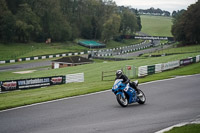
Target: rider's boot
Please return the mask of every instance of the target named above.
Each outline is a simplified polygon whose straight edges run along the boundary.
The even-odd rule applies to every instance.
[[[131,84],[130,84],[132,88],[134,88],[136,92],[138,97],[142,96],[142,95],[137,87],[133,81]]]

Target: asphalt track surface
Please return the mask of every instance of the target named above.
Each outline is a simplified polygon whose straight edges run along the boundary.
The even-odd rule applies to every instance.
[[[15,70],[26,69],[34,68],[38,67],[49,66],[51,65],[51,61],[40,61],[36,62],[30,63],[14,64],[14,65],[11,64],[7,66],[0,66],[0,72],[9,71]]]
[[[133,104],[123,109],[117,102],[115,96],[111,91],[107,91],[99,93],[76,97],[40,104],[0,112],[0,132],[3,133],[122,133],[152,133],[173,125],[176,124],[194,119],[200,114],[200,75],[192,75],[194,76],[180,77],[173,79],[153,82],[140,85],[138,87],[146,93],[147,101],[145,105]]]
[[[151,47],[152,49],[152,43],[148,42],[144,42],[146,43],[143,43],[135,45],[130,46],[122,47],[122,49],[110,50],[112,51],[108,50],[99,50],[97,54],[98,55],[109,55],[110,54],[114,56],[118,56],[119,53],[121,53],[120,55],[124,55],[125,54],[121,54],[126,52],[124,51],[128,51],[132,49],[142,49],[140,48],[147,47]],[[160,40],[155,40],[154,43],[155,47],[156,46],[160,43]],[[140,51],[142,50],[138,50]],[[135,53],[134,51],[133,53]]]

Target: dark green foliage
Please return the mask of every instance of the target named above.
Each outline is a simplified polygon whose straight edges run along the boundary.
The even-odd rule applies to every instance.
[[[0,40],[4,41],[5,42],[6,42],[13,39],[14,35],[13,32],[14,34],[15,26],[15,19],[11,12],[8,8],[6,4],[6,1],[4,0],[0,0]]]
[[[18,41],[21,42],[28,42],[30,40],[34,40],[38,37],[37,36],[41,31],[40,23],[40,19],[32,10],[28,4],[21,4],[19,5],[20,7],[16,15],[17,20],[16,21],[16,36],[18,37]]]
[[[186,11],[181,11],[177,13],[175,12],[173,12],[174,20],[173,19],[172,33],[177,41],[180,41],[184,43],[185,44],[199,44],[200,42],[200,7],[200,1],[198,0],[199,1],[194,4],[190,5]]]
[[[122,15],[122,19],[120,29],[120,33],[121,31],[123,35],[130,34],[132,34],[135,30],[136,32],[136,25],[137,21],[136,20],[136,16],[128,10],[124,10],[126,11],[123,11]]]
[[[119,13],[118,8],[113,0],[0,0],[0,41],[9,42],[13,41],[16,42],[28,42],[32,41],[39,42],[45,42],[49,37],[54,42],[62,42],[79,38],[93,39],[104,40],[108,40],[114,38],[112,37],[120,34],[132,34],[136,31],[141,30],[141,22],[140,17],[136,12],[137,16],[129,9],[127,7],[126,11],[120,12]],[[111,30],[107,29],[111,28]]]

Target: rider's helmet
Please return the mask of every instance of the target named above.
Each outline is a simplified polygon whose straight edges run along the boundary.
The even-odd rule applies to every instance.
[[[116,73],[116,75],[119,79],[122,75],[122,70],[117,70]]]

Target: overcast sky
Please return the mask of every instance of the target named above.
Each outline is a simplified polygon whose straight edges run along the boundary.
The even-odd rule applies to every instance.
[[[197,0],[112,0],[115,1],[118,6],[124,5],[125,6],[131,6],[132,8],[143,9],[149,9],[150,7],[159,8],[162,10],[170,11],[171,12],[175,10],[175,11],[183,9],[187,9],[188,6],[197,2]]]

